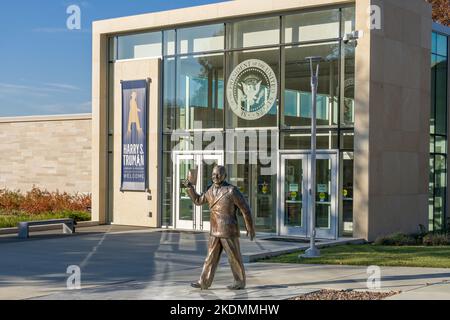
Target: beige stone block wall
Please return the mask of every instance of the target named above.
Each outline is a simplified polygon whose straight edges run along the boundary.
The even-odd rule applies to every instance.
[[[14,190],[28,191],[35,186],[51,191],[91,193],[91,128],[92,122],[90,113],[87,115],[28,117],[0,118],[0,157],[1,161],[0,172],[0,188],[6,188]]]
[[[357,0],[357,29],[364,30],[364,38],[359,41],[356,51],[356,90],[355,181],[354,236],[373,240],[378,236],[400,231],[407,233],[418,232],[420,224],[427,226],[427,202],[428,192],[429,150],[430,84],[431,6],[420,0],[397,1],[391,0]],[[367,23],[367,9],[369,5],[378,5],[382,10],[382,30],[369,30]]]

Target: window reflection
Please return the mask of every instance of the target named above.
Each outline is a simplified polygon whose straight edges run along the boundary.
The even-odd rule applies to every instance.
[[[340,33],[339,29],[340,25],[340,14],[338,9],[333,10],[327,10],[315,12],[302,13],[288,16],[285,17],[285,43],[299,42],[321,40],[338,38]]]
[[[342,32],[342,36],[356,30],[355,21],[355,8],[353,5],[352,7],[342,8],[342,28],[343,28]]]
[[[136,35],[118,36],[118,60],[128,59],[149,58],[161,57],[162,53],[162,32],[149,32],[151,33],[134,34]]]
[[[177,58],[177,94],[175,115],[176,128],[187,129],[195,129],[195,122],[200,120],[202,128],[222,128],[223,118],[224,95],[223,72],[223,54],[218,54],[214,55],[208,55],[188,57],[181,57]]]
[[[252,164],[248,152],[243,155],[234,154],[236,157],[245,158],[245,163],[231,164],[227,166],[227,170],[230,183],[237,186],[249,203],[252,210],[256,232],[276,232],[276,194],[277,190],[276,181],[277,183],[276,175],[263,175],[262,168],[268,167],[261,164]],[[245,230],[245,224],[241,215],[239,213],[238,218],[239,225],[241,230]]]
[[[342,194],[343,216],[343,229],[344,233],[352,234],[353,229],[353,192],[354,170],[353,171],[354,163],[354,156],[353,152],[344,152],[342,155],[343,164],[342,187]]]
[[[343,44],[343,49],[344,68],[343,75],[344,81],[342,85],[342,95],[343,99],[341,102],[341,124],[344,126],[354,126],[355,100],[355,44]]]
[[[218,50],[224,50],[224,24],[214,24],[216,25],[211,25],[187,28],[179,29],[177,35],[177,53],[180,54],[203,52]]]
[[[277,45],[280,41],[280,17],[272,17],[270,18],[266,18],[241,21],[227,24],[227,48],[233,49],[236,48],[242,48],[269,45]]]
[[[174,55],[175,53],[175,30],[167,30],[163,32],[164,40],[164,55]]]
[[[337,124],[338,97],[338,75],[339,47],[338,43],[328,43],[326,44],[295,46],[286,47],[285,52],[285,83],[283,119],[283,123],[284,127],[306,126],[311,126],[311,110],[312,102],[310,78],[311,77],[309,62],[304,59],[310,56],[322,56],[325,60],[320,63],[318,92],[317,101],[317,125],[333,125]]]
[[[448,100],[447,90],[448,82],[448,50],[447,46],[448,40],[446,36],[433,32],[432,37],[431,74],[431,96],[430,135],[430,154],[429,205],[429,230],[441,230],[447,227],[446,222],[446,218],[447,214],[446,210],[447,178],[447,118],[448,112],[447,108]]]
[[[256,59],[261,60],[267,64],[268,64],[275,74],[278,84],[279,82],[279,61],[280,49],[260,50],[236,51],[227,54],[228,68],[228,77],[234,69],[242,62],[251,59]],[[248,120],[237,116],[229,106],[226,109],[227,128],[248,127],[277,127],[278,98],[277,97],[271,109],[263,116],[256,120]],[[270,88],[262,88],[260,89],[268,91]],[[278,95],[278,88],[276,88],[277,94]]]

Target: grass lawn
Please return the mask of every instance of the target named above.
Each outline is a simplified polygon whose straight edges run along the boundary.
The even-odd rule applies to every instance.
[[[450,246],[382,246],[367,244],[362,245],[346,245],[331,247],[320,249],[321,253],[321,257],[308,259],[302,258],[298,259],[298,255],[304,252],[298,252],[262,260],[259,262],[290,263],[315,264],[348,265],[363,265],[420,267],[450,268]]]
[[[36,214],[34,215],[24,214],[19,214],[9,215],[0,213],[0,228],[4,228],[17,227],[18,223],[24,221],[34,221],[54,219],[72,218],[76,221],[90,221],[91,217],[89,213],[85,212],[77,212],[68,211],[64,212],[54,213]]]

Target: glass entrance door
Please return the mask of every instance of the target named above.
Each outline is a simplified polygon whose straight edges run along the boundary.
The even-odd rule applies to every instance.
[[[215,166],[223,164],[223,154],[211,154],[195,153],[191,154],[175,154],[174,158],[175,186],[174,200],[175,206],[175,227],[179,229],[206,231],[210,231],[210,213],[208,204],[201,206],[195,206],[188,195],[183,185],[183,181],[187,176],[190,169],[197,169],[197,183],[195,187],[198,195],[210,188],[212,171]]]
[[[307,237],[310,233],[309,226],[310,217],[309,206],[311,202],[310,194],[311,182],[309,178],[309,172],[311,164],[311,158],[310,154],[304,153],[302,154],[285,154],[281,156],[281,170],[280,201],[279,205],[280,211],[280,234],[284,235],[301,236]],[[336,239],[337,235],[337,221],[338,217],[337,208],[337,155],[334,153],[318,153],[316,159],[316,234],[318,238]]]

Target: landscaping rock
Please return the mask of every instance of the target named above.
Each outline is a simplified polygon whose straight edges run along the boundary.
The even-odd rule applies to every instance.
[[[339,291],[337,290],[321,290],[316,292],[311,293],[289,299],[290,300],[382,300],[386,298],[401,293],[393,291],[387,292],[364,291],[344,290]]]

